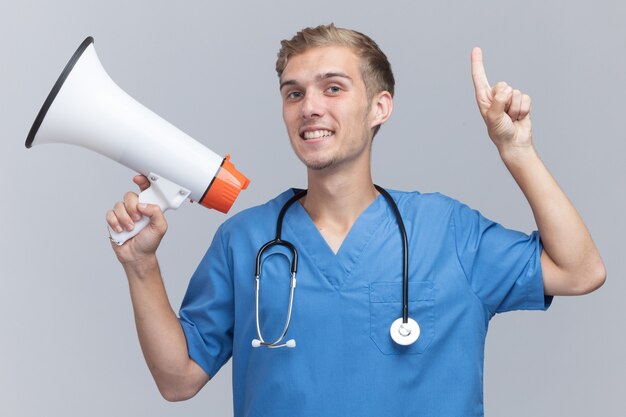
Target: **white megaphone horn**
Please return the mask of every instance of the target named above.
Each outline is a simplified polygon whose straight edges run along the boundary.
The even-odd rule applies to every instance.
[[[178,208],[186,198],[225,213],[229,210],[241,190],[248,186],[249,180],[234,167],[229,156],[221,157],[139,103],[114,83],[105,71],[96,54],[92,37],[88,37],[81,44],[64,69],[44,103],[31,128],[26,141],[26,147],[49,143],[68,143],[88,148],[148,177],[152,185],[139,194],[139,202],[159,205],[163,211]],[[131,232],[118,233],[109,229],[112,240],[119,245],[139,233],[150,221],[144,216]]]

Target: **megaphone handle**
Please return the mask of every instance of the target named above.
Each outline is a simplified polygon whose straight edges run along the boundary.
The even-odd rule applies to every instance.
[[[138,221],[134,222],[134,228],[130,231],[124,231],[119,233],[115,231],[108,227],[109,231],[110,238],[113,242],[119,246],[123,245],[125,242],[138,234],[149,224],[150,220],[148,216],[144,216]]]
[[[139,203],[154,204],[158,205],[164,213],[168,209],[177,209],[189,195],[190,191],[181,187],[174,183],[151,172],[148,177],[151,183],[150,187],[142,191],[139,195]],[[136,222],[133,230],[119,233],[113,230],[109,226],[109,232],[110,238],[116,245],[123,245],[126,241],[140,233],[142,229],[148,226],[150,219],[144,215],[140,220]]]

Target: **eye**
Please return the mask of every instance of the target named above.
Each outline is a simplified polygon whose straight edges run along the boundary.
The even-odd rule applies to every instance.
[[[303,96],[302,92],[298,91],[290,91],[285,95],[286,100],[293,101],[298,99],[302,97]]]
[[[328,94],[334,95],[338,94],[342,91],[341,87],[340,87],[336,85],[331,85],[333,86],[329,86],[326,90]]]

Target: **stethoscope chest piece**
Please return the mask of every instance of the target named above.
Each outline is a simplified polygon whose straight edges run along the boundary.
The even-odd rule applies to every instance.
[[[407,323],[403,323],[403,318],[401,317],[396,320],[392,323],[390,330],[390,336],[396,343],[400,345],[407,346],[412,344],[418,340],[420,333],[420,327],[416,321],[409,317]]]

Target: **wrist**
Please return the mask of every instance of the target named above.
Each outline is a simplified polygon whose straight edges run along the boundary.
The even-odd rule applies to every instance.
[[[509,146],[498,149],[501,158],[505,165],[510,168],[516,166],[522,165],[536,161],[539,157],[537,152],[532,144],[527,146]]]
[[[129,278],[132,277],[142,278],[153,275],[153,273],[159,271],[158,261],[155,253],[146,255],[130,260],[120,261],[123,267]]]

